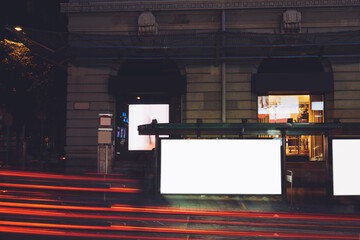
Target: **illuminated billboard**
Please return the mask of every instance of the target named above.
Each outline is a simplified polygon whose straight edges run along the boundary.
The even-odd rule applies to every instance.
[[[158,123],[169,123],[169,104],[130,104],[129,107],[129,135],[128,150],[152,150],[155,146],[155,136],[139,135],[138,132],[138,126],[151,123],[153,119],[156,119]]]
[[[246,194],[281,195],[281,140],[267,139],[256,140],[242,139],[183,139],[179,140],[171,139],[161,139],[161,157],[160,194]]]
[[[332,139],[333,179],[333,195],[343,196],[347,195],[352,196],[360,196],[360,187],[359,189],[360,181],[360,157],[359,153],[360,145],[360,139]]]

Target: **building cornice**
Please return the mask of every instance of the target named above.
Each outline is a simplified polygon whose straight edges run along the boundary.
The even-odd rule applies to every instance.
[[[230,9],[262,9],[285,8],[303,8],[326,7],[349,7],[360,6],[360,0],[231,0],[227,1],[219,0],[161,0],[146,1],[142,0],[136,1],[137,0],[127,1],[108,1],[101,0],[97,1],[87,1],[64,3],[61,4],[61,12],[66,13],[93,12],[108,12],[131,11],[142,11],[146,9],[153,11],[180,10],[207,10]]]

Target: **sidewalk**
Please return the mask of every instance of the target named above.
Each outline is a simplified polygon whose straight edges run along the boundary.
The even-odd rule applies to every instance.
[[[187,209],[220,210],[249,211],[255,211],[260,212],[264,211],[271,212],[294,212],[326,214],[352,214],[360,215],[360,197],[334,197],[330,199],[325,199],[321,196],[302,196],[302,199],[295,199],[300,196],[300,194],[294,195],[293,204],[291,204],[289,195],[287,201],[283,200],[282,196],[260,196],[224,195],[175,195],[145,194],[140,203],[144,205],[163,206]]]

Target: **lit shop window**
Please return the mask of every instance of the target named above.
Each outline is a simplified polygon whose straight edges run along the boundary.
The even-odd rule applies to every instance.
[[[132,151],[137,150],[137,151],[142,150],[152,150],[155,146],[155,136],[139,135],[138,128],[139,125],[150,124],[152,120],[156,119],[158,123],[169,123],[169,104],[129,104],[129,137],[128,150]],[[168,137],[165,135],[160,135],[160,137]]]
[[[270,95],[266,96],[258,96],[258,123],[287,123],[289,118],[295,123],[324,123],[324,105],[323,96],[319,95]],[[303,135],[301,136],[286,136],[286,150],[287,160],[292,161],[324,161],[324,140],[323,136],[307,136]]]

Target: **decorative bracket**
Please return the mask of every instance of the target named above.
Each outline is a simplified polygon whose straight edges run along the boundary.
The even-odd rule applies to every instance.
[[[294,9],[289,9],[285,11],[282,16],[281,28],[281,32],[284,33],[300,33],[301,31],[301,12],[298,11]]]
[[[158,33],[158,25],[156,21],[156,19],[152,12],[148,10],[145,10],[139,15],[138,20],[138,35],[141,36],[148,36],[157,35]]]

